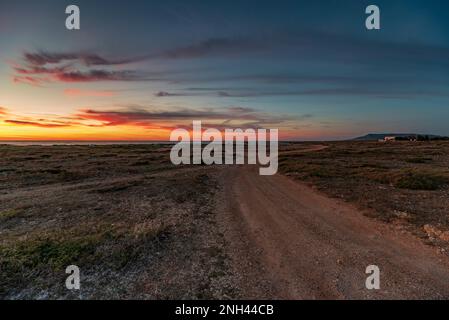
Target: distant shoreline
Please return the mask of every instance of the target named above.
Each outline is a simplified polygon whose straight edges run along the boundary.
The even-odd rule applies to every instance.
[[[61,140],[43,141],[35,140],[37,141],[20,140],[12,141],[14,140],[6,141],[0,141],[0,145],[30,146],[53,146],[76,145],[145,145],[168,144],[173,144],[173,142],[167,141],[81,141],[69,140],[65,141]]]
[[[19,141],[0,141],[0,145],[28,146],[54,146],[77,145],[87,146],[92,145],[172,145],[178,142],[164,141],[74,141],[61,141],[56,140],[54,141],[29,141],[25,140]],[[319,142],[321,141],[279,141],[279,143],[308,143]],[[210,143],[206,141],[203,141],[203,145],[204,144]]]

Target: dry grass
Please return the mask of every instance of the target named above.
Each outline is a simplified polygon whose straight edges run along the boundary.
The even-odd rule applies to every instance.
[[[333,197],[337,197],[356,204],[361,208],[370,209],[368,213],[384,221],[390,222],[399,220],[403,223],[410,226],[418,235],[423,235],[422,227],[427,224],[434,225],[443,230],[449,230],[449,142],[421,142],[417,143],[399,142],[386,144],[374,142],[336,142],[326,144],[329,148],[317,152],[305,153],[293,155],[281,153],[280,162],[280,170],[285,174],[307,182],[313,185]],[[306,148],[307,144],[293,144],[285,148],[290,150]]]
[[[133,146],[87,146],[27,147],[0,146],[0,297],[9,299],[38,298],[58,299],[62,298],[107,299],[142,298],[155,299],[218,298],[232,294],[231,286],[210,286],[210,282],[229,282],[225,255],[218,259],[216,253],[203,249],[213,243],[221,250],[225,240],[219,235],[209,231],[215,222],[213,198],[216,191],[213,168],[199,167],[176,167],[170,164],[166,147],[155,145],[137,145]],[[82,274],[82,295],[65,289],[65,268],[72,264],[79,266]]]

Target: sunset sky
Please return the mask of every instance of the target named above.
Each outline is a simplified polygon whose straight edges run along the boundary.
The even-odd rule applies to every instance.
[[[0,0],[0,140],[167,140],[172,129],[191,126],[192,120],[202,120],[205,125],[218,128],[279,128],[281,139],[306,140],[320,140],[350,138],[373,132],[422,133],[449,135],[449,2],[445,0],[416,1],[412,0],[365,1],[361,0],[279,1],[248,0],[238,1],[187,0],[177,1],[116,1]],[[381,31],[368,31],[365,27],[365,7],[376,3],[381,9]],[[71,4],[79,5],[81,12],[81,31],[70,31],[65,28],[65,7]]]

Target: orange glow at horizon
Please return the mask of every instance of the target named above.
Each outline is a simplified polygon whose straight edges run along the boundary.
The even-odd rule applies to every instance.
[[[78,126],[56,127],[46,128],[24,125],[11,124],[0,122],[0,141],[29,140],[54,141],[62,140],[67,141],[167,141],[170,139],[171,129],[166,128],[160,129],[150,129],[139,126],[133,125],[105,126],[98,127]],[[311,130],[307,131],[287,130],[279,129],[279,140],[310,139],[319,136],[319,132]],[[193,137],[192,130],[188,130],[191,137]]]
[[[133,126],[114,126],[94,127],[76,126],[53,128],[43,128],[30,126],[10,124],[0,123],[0,140],[8,141],[19,140],[40,140],[44,141],[61,140],[86,141],[90,140],[107,141],[113,140],[120,141],[126,141],[133,140],[137,141],[166,140],[169,138],[170,131],[165,129],[146,129]]]

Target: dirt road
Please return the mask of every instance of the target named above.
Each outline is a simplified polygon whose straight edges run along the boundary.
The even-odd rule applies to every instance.
[[[230,169],[225,176],[227,187],[227,198],[230,217],[228,223],[232,222],[238,230],[240,247],[236,252],[235,259],[243,264],[243,272],[257,273],[261,280],[251,282],[252,292],[248,298],[266,298],[303,299],[434,299],[449,298],[449,263],[447,258],[411,235],[398,232],[391,226],[368,218],[352,206],[335,199],[331,199],[306,186],[280,175],[270,176],[260,176],[256,167],[242,166]],[[380,269],[380,290],[367,290],[364,284],[368,275],[364,273],[368,265],[377,265]],[[320,150],[318,146],[307,151]],[[262,293],[262,290],[273,290],[269,293]]]

